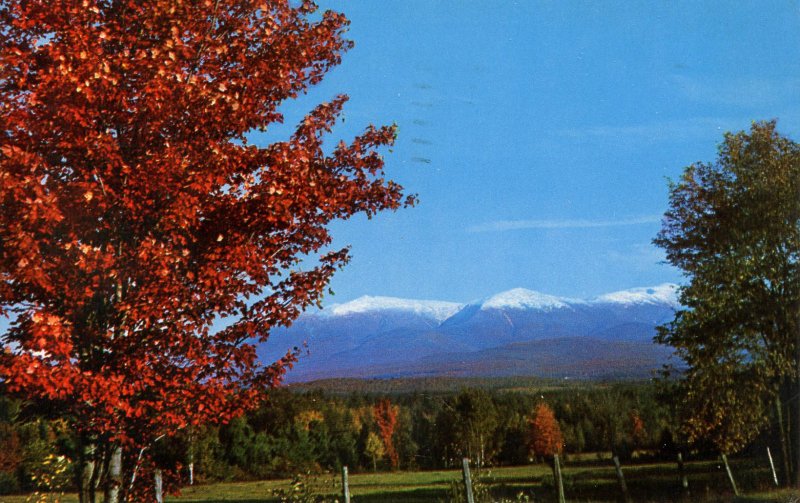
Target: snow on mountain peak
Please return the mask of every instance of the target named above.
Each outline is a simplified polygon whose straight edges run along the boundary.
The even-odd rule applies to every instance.
[[[671,283],[665,283],[657,286],[651,287],[634,288],[602,295],[596,298],[593,302],[600,303],[614,303],[626,305],[639,304],[668,304],[675,307],[679,306],[677,291],[678,286]]]
[[[635,288],[604,294],[588,301],[579,299],[560,297],[522,288],[517,288],[502,292],[473,304],[482,310],[497,309],[534,309],[549,311],[578,305],[597,304],[616,304],[626,306],[640,304],[664,304],[678,308],[677,285],[668,282],[658,286]],[[347,303],[330,305],[320,313],[325,316],[343,316],[351,314],[385,311],[398,311],[409,312],[442,322],[457,313],[464,305],[455,302],[408,299],[379,296],[363,296]]]
[[[528,309],[532,308],[537,309],[549,310],[568,307],[572,300],[553,296],[522,288],[516,288],[511,290],[494,295],[481,303],[481,310],[494,309]]]
[[[342,316],[350,314],[378,311],[410,311],[420,315],[428,316],[440,322],[455,314],[463,306],[457,303],[441,301],[418,300],[376,296],[363,296],[352,301],[341,304],[334,304],[324,309],[323,313],[335,316]]]

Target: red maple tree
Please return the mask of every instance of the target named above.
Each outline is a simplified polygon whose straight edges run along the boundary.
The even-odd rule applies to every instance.
[[[534,456],[548,459],[552,459],[554,454],[561,454],[564,442],[562,433],[559,425],[551,408],[546,403],[542,402],[537,405],[533,418],[530,420],[530,439],[529,450]]]
[[[634,448],[643,444],[646,440],[647,434],[644,421],[637,410],[632,410],[629,415],[630,421],[630,437]]]
[[[318,13],[313,3],[284,0],[7,0],[0,4],[0,310],[12,319],[11,329],[1,336],[0,379],[4,392],[22,396],[67,419],[79,433],[81,502],[94,501],[95,487],[103,488],[106,501],[117,501],[133,495],[132,474],[142,481],[149,447],[162,435],[172,435],[191,424],[222,422],[255,405],[263,390],[276,385],[293,356],[267,366],[257,362],[254,344],[267,338],[272,327],[289,324],[304,308],[319,301],[333,273],[348,260],[347,249],[324,252],[331,241],[327,226],[331,221],[411,204],[400,186],[383,178],[383,161],[376,149],[394,142],[394,127],[369,128],[350,143],[324,151],[321,138],[332,128],[347,97],[341,95],[309,112],[288,140],[261,147],[249,144],[247,135],[283,120],[279,106],[318,82],[352,44],[342,36],[349,22],[341,13]],[[227,327],[215,331],[213,322],[225,318]]]
[[[384,445],[386,454],[389,458],[392,468],[395,469],[399,466],[399,457],[393,441],[393,436],[397,425],[398,415],[398,407],[393,405],[389,399],[382,399],[374,407],[373,414],[379,430],[380,437]]]

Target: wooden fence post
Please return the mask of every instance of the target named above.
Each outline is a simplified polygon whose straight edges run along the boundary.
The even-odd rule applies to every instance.
[[[684,460],[681,452],[678,452],[677,457],[679,475],[681,484],[681,488],[684,494],[684,495],[688,495],[689,484],[685,469]]]
[[[559,458],[558,454],[554,454],[554,460],[553,458],[554,466],[554,474],[556,479],[556,483],[558,494],[558,503],[565,503],[565,497],[562,477],[560,465]]]
[[[771,453],[770,449],[771,448],[767,447],[767,452],[770,465],[773,477],[773,480],[776,487],[780,486],[779,485],[779,482],[775,467]]]
[[[721,457],[724,465],[735,496],[740,496],[728,461],[726,454],[722,454]]]
[[[348,467],[343,465],[342,470],[342,487],[344,503],[350,503],[349,483],[348,476]]]
[[[614,456],[612,459],[614,464],[616,473],[624,501],[627,503],[631,503],[630,497],[625,480],[618,457]]]
[[[474,503],[474,498],[473,494],[471,478],[468,458],[462,458],[462,468],[463,478],[465,489],[465,495],[467,503]]]

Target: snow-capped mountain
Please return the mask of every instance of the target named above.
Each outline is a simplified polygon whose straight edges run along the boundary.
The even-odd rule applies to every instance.
[[[285,354],[288,349],[305,345],[309,353],[298,365],[298,369],[304,368],[307,362],[322,360],[330,361],[332,366],[342,354],[348,359],[352,359],[352,353],[366,349],[358,349],[364,345],[376,348],[368,351],[371,361],[382,361],[384,343],[380,341],[387,337],[394,345],[403,340],[409,349],[413,349],[413,340],[419,340],[417,351],[427,354],[440,349],[439,345],[419,336],[434,330],[445,320],[460,310],[463,305],[450,302],[365,296],[343,304],[335,304],[322,310],[309,311],[300,316],[289,329],[277,329],[271,335],[269,341],[259,347],[259,356],[265,361],[273,360]]]
[[[675,308],[680,305],[678,300],[677,285],[669,283],[666,283],[658,286],[643,288],[635,288],[606,294],[599,296],[591,301],[595,303],[614,303],[624,305],[646,304],[665,305],[670,305]]]
[[[546,311],[569,307],[569,304],[575,302],[581,302],[576,300],[561,298],[522,288],[517,288],[497,294],[481,302],[481,310],[498,309],[532,309]]]
[[[388,297],[372,296],[363,296],[350,302],[342,304],[335,304],[323,310],[320,314],[334,316],[345,316],[356,313],[362,313],[388,311],[400,311],[412,313],[437,320],[441,322],[454,314],[464,305],[452,302],[417,300]]]
[[[265,361],[274,360],[289,348],[306,344],[307,351],[289,374],[289,381],[334,377],[376,377],[429,375],[511,375],[515,373],[574,376],[628,375],[641,376],[661,366],[671,351],[652,342],[656,326],[671,320],[678,304],[675,284],[665,284],[610,293],[588,300],[564,298],[519,288],[463,305],[451,302],[367,296],[304,314],[289,328],[275,331],[268,342],[259,347],[259,356]]]

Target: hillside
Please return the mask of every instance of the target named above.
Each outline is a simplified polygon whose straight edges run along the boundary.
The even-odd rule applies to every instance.
[[[272,361],[292,347],[304,347],[298,363],[288,376],[290,382],[332,378],[465,377],[534,376],[552,378],[601,379],[648,377],[670,357],[671,349],[654,344],[655,327],[672,319],[677,303],[674,285],[667,284],[649,288],[639,288],[606,294],[592,299],[570,299],[519,288],[463,305],[448,302],[372,297],[366,297],[302,315],[291,328],[278,330],[257,350],[262,361]]]

